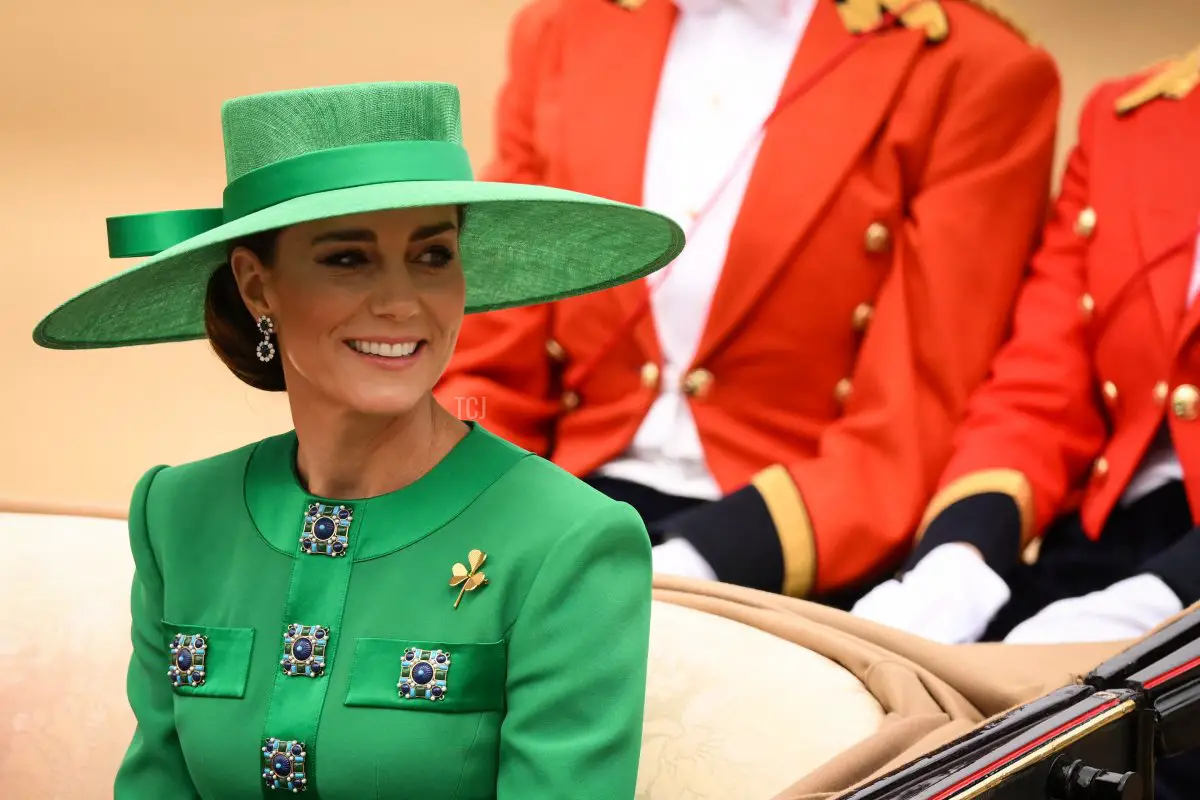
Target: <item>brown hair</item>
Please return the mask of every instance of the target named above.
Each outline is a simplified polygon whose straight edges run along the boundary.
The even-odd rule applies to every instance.
[[[281,359],[278,355],[269,362],[260,361],[256,354],[257,345],[263,339],[256,320],[247,308],[240,294],[230,263],[226,261],[213,273],[208,282],[205,301],[205,327],[208,339],[216,354],[235,376],[252,387],[266,391],[282,391],[286,389]],[[254,253],[263,264],[268,266],[274,261],[278,229],[244,237],[230,244],[229,253],[238,247],[244,247]]]

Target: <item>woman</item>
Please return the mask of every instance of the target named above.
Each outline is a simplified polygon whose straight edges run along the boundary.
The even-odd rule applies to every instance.
[[[474,182],[460,138],[457,91],[441,84],[373,84],[265,94],[229,101],[222,110],[228,175],[222,208],[109,219],[111,255],[153,255],[141,265],[76,297],[40,322],[34,339],[50,348],[106,347],[207,337],[234,374],[253,387],[287,392],[295,430],[195,464],[149,470],[136,487],[129,516],[135,570],[129,698],[139,726],[115,781],[116,798],[252,798],[266,789],[339,797],[437,798],[632,797],[639,758],[650,605],[650,548],[640,517],[550,464],[446,412],[431,397],[467,313],[574,295],[645,275],[671,260],[683,246],[678,226],[646,211],[562,191]]]

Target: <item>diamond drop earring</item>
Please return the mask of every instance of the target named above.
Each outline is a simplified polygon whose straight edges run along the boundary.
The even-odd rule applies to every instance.
[[[263,336],[263,340],[259,342],[256,348],[256,355],[259,360],[265,363],[270,361],[276,356],[276,349],[271,340],[274,330],[273,322],[269,316],[264,315],[258,318],[257,325],[258,329]]]

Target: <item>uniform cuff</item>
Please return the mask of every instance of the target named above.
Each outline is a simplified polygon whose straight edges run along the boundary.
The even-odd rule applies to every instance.
[[[1194,528],[1172,545],[1147,561],[1143,566],[1143,571],[1155,575],[1174,592],[1185,608],[1200,601],[1200,554],[1200,528]]]
[[[986,492],[965,497],[944,508],[925,526],[923,534],[904,568],[906,572],[933,550],[941,545],[956,542],[970,544],[979,550],[986,564],[1001,577],[1006,576],[1019,561],[1022,544],[1022,515],[1018,503],[1011,495],[999,492]]]
[[[732,584],[778,593],[784,581],[784,565],[783,552],[770,511],[763,495],[751,484],[715,502],[697,506],[649,525],[652,534],[660,533],[667,538],[681,538],[687,540],[713,569],[719,581]]]

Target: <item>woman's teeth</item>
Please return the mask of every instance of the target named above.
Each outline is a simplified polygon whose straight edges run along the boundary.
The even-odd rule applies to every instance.
[[[350,342],[352,348],[361,353],[366,354],[391,358],[401,358],[411,356],[417,349],[419,342],[394,343],[394,344],[361,340],[354,340]]]

